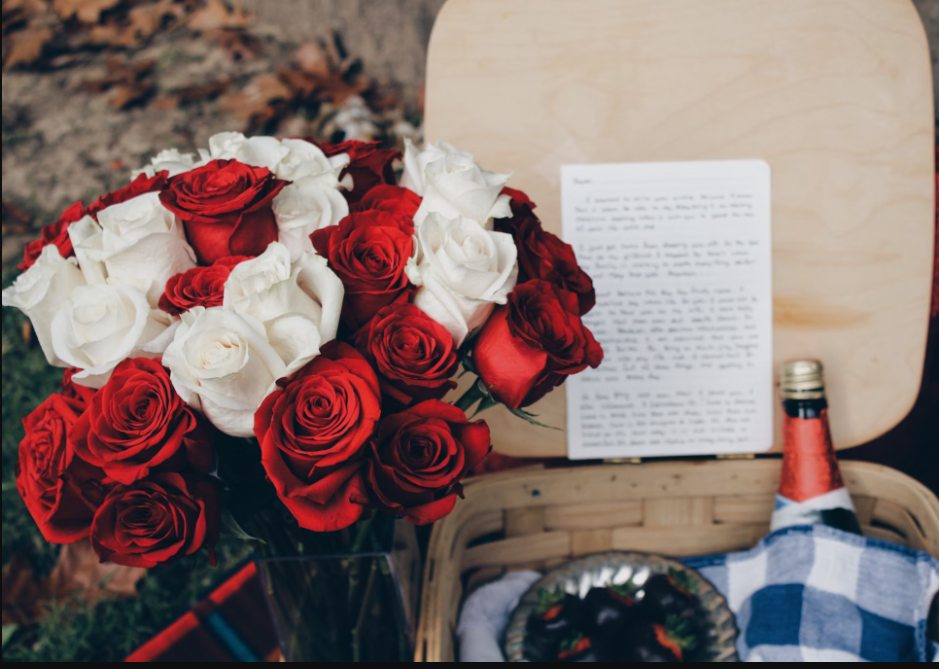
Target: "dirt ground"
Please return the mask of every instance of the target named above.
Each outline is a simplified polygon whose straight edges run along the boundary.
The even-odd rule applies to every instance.
[[[37,228],[52,221],[59,212],[78,199],[88,201],[125,183],[130,171],[158,148],[175,147],[191,150],[215,133],[245,125],[222,112],[214,99],[175,108],[134,107],[120,112],[111,106],[108,96],[78,90],[79,84],[104,73],[106,58],[103,54],[77,66],[61,70],[5,72],[2,78],[2,198],[32,214]],[[446,0],[237,0],[240,5],[258,15],[250,30],[264,45],[259,56],[235,62],[220,46],[205,40],[184,39],[172,33],[156,39],[133,57],[138,60],[151,58],[156,61],[155,75],[162,90],[202,84],[227,76],[239,83],[288,63],[299,45],[314,39],[327,39],[334,32],[340,35],[347,52],[361,59],[368,76],[388,83],[408,110],[419,110],[418,97],[424,77],[426,49],[435,16]],[[939,0],[915,0],[931,37],[937,92],[939,88]],[[4,235],[3,261],[14,259],[33,234],[28,230],[19,235]],[[306,118],[290,118],[274,131],[298,136],[311,130]]]

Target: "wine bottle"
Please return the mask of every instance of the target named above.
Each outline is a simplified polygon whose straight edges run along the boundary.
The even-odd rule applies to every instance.
[[[861,530],[850,495],[843,481],[831,437],[822,363],[814,360],[789,361],[782,366],[780,385],[784,410],[784,438],[782,472],[771,527],[773,531],[791,526],[821,524],[855,534],[861,534]]]

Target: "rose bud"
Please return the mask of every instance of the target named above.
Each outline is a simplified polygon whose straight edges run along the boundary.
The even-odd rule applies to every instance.
[[[513,218],[496,219],[495,230],[512,235],[518,250],[519,284],[535,279],[545,281],[576,294],[578,298],[580,315],[586,315],[596,305],[596,294],[591,277],[579,267],[573,247],[565,243],[555,235],[543,229],[541,222],[533,212],[535,205],[523,192],[506,189],[512,197]]]
[[[603,360],[603,350],[590,331],[582,324],[577,296],[550,283],[534,280],[518,286],[509,297],[508,306],[497,309],[479,335],[474,345],[473,360],[480,379],[496,399],[512,409],[529,406],[563,383],[567,376],[579,373],[588,367],[597,368]]]
[[[345,168],[340,178],[345,178],[347,174],[353,178],[353,189],[345,193],[350,204],[358,202],[372,189],[383,184],[393,185],[396,181],[393,165],[395,161],[401,159],[401,153],[393,149],[381,149],[378,142],[347,141],[339,144],[320,143],[319,145],[327,156],[332,157],[342,154],[348,154],[350,162]]]
[[[164,295],[160,299],[159,306],[161,310],[174,316],[178,316],[197,307],[209,308],[222,306],[224,298],[225,285],[235,266],[251,258],[240,256],[231,256],[217,261],[209,267],[197,267],[168,279]]]
[[[361,471],[363,451],[381,415],[381,397],[377,378],[365,358],[349,345],[335,341],[324,347],[322,354],[287,381],[264,401],[255,418],[255,431],[262,451],[262,463],[280,499],[304,529],[318,532],[335,531],[351,526],[364,514],[365,506],[350,499],[364,497],[364,486]]]
[[[58,249],[61,257],[65,259],[75,256],[72,242],[68,232],[70,225],[82,219],[87,214],[81,202],[77,202],[64,212],[58,221],[42,229],[40,239],[27,244],[25,248],[23,262],[18,265],[19,270],[24,272],[34,265],[38,260],[46,246],[55,245]]]
[[[367,464],[367,480],[376,506],[393,516],[405,518],[418,526],[433,523],[451,513],[462,490],[460,483],[491,451],[491,438],[489,428],[485,421],[470,423],[461,409],[437,400],[430,400],[383,419],[377,436],[372,445],[372,457]]]
[[[204,473],[210,472],[214,459],[211,428],[183,402],[174,389],[169,372],[157,361],[135,357],[119,364],[108,383],[95,395],[87,409],[72,429],[70,441],[81,458],[104,470],[109,477],[125,486],[147,477],[153,471],[176,471],[190,467]]]
[[[288,183],[278,179],[266,168],[252,167],[233,160],[215,160],[204,166],[170,179],[160,197],[164,206],[177,215],[184,224],[188,241],[196,253],[199,264],[208,265],[228,256],[257,256],[264,252],[271,243],[278,240],[279,232],[272,205],[273,201]]]
[[[101,560],[128,567],[152,568],[196,552],[204,547],[208,548],[211,563],[215,563],[214,548],[218,540],[220,521],[220,512],[215,485],[210,480],[166,472],[128,486],[117,486],[106,498],[94,518],[90,532],[92,546]]]
[[[96,506],[96,493],[103,499],[102,483],[106,478],[103,471],[90,465],[77,456],[67,442],[68,433],[79,419],[83,406],[80,400],[53,395],[22,421],[27,434],[20,444],[16,472],[16,484],[19,492],[43,536],[48,542],[56,544],[72,543],[87,537]]]
[[[85,213],[94,218],[102,211],[113,206],[127,202],[142,195],[161,191],[166,187],[169,173],[161,172],[152,177],[142,174],[124,188],[101,197],[88,207]]]
[[[377,370],[383,394],[403,406],[430,399],[441,399],[457,385],[452,379],[459,365],[453,338],[446,329],[413,305],[404,304],[387,307],[378,312],[368,328],[363,328],[355,343]]]
[[[411,287],[405,270],[415,251],[413,223],[383,211],[369,211],[351,214],[338,225],[315,231],[311,237],[316,253],[329,260],[329,266],[339,277],[345,287],[345,299],[342,312],[342,320],[351,330],[356,330],[371,321],[377,311],[393,303],[407,301]]]

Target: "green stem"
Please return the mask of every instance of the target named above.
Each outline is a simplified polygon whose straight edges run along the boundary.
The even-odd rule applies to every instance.
[[[486,396],[480,387],[479,383],[475,382],[466,393],[455,402],[454,406],[466,412],[475,404]]]
[[[370,601],[374,587],[376,578],[378,562],[382,558],[373,558],[370,572],[363,599],[360,608],[356,626],[352,631],[353,657],[353,662],[358,663],[362,661],[361,657],[362,653],[361,640],[361,636],[367,614]]]
[[[362,552],[365,543],[369,538],[371,528],[376,516],[373,515],[372,517],[359,523],[356,533],[356,537],[351,547],[351,552],[353,554]]]

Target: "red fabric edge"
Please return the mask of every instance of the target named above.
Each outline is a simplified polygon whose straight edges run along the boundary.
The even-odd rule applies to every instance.
[[[142,647],[126,658],[125,662],[137,662],[144,663],[157,661],[182,639],[200,627],[201,623],[199,619],[194,613],[190,612],[185,615]]]
[[[258,578],[258,574],[257,569],[254,563],[250,563],[222,585],[211,594],[208,599],[216,605],[220,605],[237,593],[248,583],[252,580]]]
[[[191,611],[175,622],[149,642],[126,658],[125,662],[156,662],[189,634],[200,627],[201,623],[200,619],[196,613]],[[258,577],[258,572],[254,563],[249,563],[212,593],[203,605],[209,602],[215,605],[219,605],[235,594],[251,580]]]

